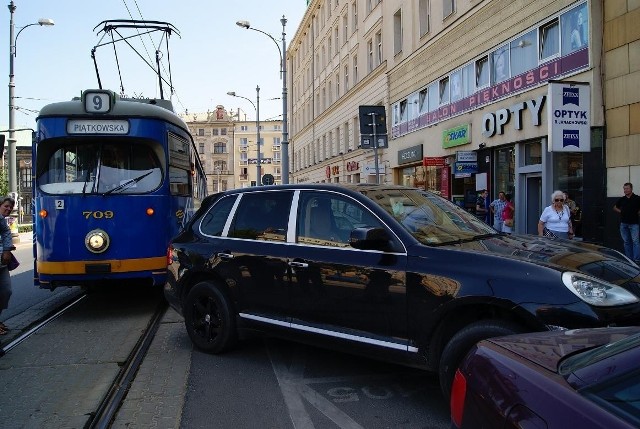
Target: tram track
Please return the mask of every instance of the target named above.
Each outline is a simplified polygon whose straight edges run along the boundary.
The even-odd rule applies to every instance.
[[[41,329],[54,321],[81,302],[87,295],[84,293],[73,299],[59,308],[33,324],[30,328],[13,339],[6,345],[0,348],[0,357],[2,357],[8,352],[33,335]]]
[[[149,349],[161,323],[162,319],[168,308],[166,301],[162,300],[158,305],[143,334],[138,341],[122,366],[118,374],[98,408],[86,425],[84,429],[104,429],[109,428],[119,409],[125,399],[131,385]]]

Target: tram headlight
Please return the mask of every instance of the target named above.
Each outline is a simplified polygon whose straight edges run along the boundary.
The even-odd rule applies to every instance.
[[[85,244],[88,250],[93,253],[102,253],[109,247],[110,241],[109,235],[105,231],[98,229],[90,231],[85,238]]]

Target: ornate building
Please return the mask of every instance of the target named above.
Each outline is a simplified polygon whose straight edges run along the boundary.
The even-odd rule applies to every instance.
[[[209,193],[242,187],[255,186],[258,174],[257,151],[257,125],[255,120],[248,120],[244,112],[233,113],[233,111],[227,112],[222,105],[217,105],[215,111],[203,113],[186,113],[181,116],[187,124],[192,134],[206,173]],[[281,174],[281,153],[282,121],[262,121],[260,125],[261,154],[260,158],[261,184],[280,184],[282,179]]]

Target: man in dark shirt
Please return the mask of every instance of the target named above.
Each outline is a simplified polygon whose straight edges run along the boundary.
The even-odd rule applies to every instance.
[[[613,210],[620,214],[620,233],[623,240],[625,253],[627,257],[633,260],[637,263],[640,263],[640,239],[639,235],[640,229],[639,221],[640,217],[640,196],[633,193],[633,186],[630,182],[623,185],[624,196],[619,199],[614,206]]]

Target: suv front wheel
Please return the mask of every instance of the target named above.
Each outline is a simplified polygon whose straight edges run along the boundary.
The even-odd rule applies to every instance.
[[[465,356],[476,343],[482,340],[490,338],[509,335],[524,332],[520,326],[512,322],[497,320],[481,320],[465,327],[455,334],[446,345],[441,356],[439,368],[439,377],[441,390],[446,400],[449,399],[454,376],[457,369]]]
[[[191,340],[196,347],[208,353],[216,354],[226,351],[234,345],[237,339],[237,333],[236,320],[232,311],[232,305],[225,292],[214,284],[206,281],[195,285],[188,294],[185,304],[184,313],[186,329]]]

